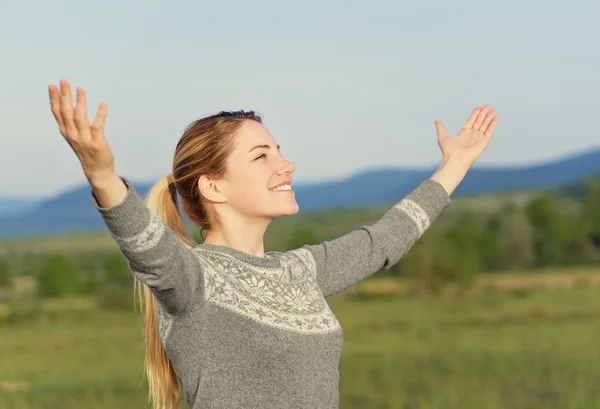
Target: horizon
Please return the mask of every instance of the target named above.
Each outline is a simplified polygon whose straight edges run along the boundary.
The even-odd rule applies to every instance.
[[[597,147],[569,152],[565,154],[526,163],[505,165],[499,164],[476,164],[470,169],[475,170],[521,170],[543,166],[583,156],[597,152],[600,153],[600,143]],[[415,166],[404,166],[390,167],[370,168],[360,169],[350,174],[328,179],[312,180],[295,180],[294,184],[299,185],[315,185],[323,183],[342,181],[348,180],[365,173],[384,171],[425,171],[434,170],[437,165],[432,163],[431,165]],[[47,200],[54,197],[58,197],[65,193],[74,191],[84,187],[88,184],[83,177],[82,180],[61,190],[42,196],[10,196],[0,195],[0,200],[8,200],[34,202]],[[159,179],[130,179],[130,182],[137,185],[150,185]]]
[[[251,4],[229,1],[205,5],[191,2],[168,4],[160,1],[119,3],[115,0],[84,4],[70,0],[51,5],[40,0],[8,1],[0,18],[0,34],[9,39],[0,49],[7,64],[0,65],[0,79],[5,98],[0,99],[0,131],[4,143],[0,155],[0,171],[7,176],[0,187],[0,198],[45,198],[86,182],[78,161],[59,133],[49,108],[47,86],[64,78],[87,91],[90,117],[102,100],[108,104],[106,134],[115,156],[117,173],[131,180],[156,180],[170,171],[170,160],[181,131],[195,118],[228,109],[253,109],[264,115],[266,125],[282,147],[282,151],[296,166],[295,179],[302,184],[344,179],[371,169],[429,168],[441,159],[433,120],[442,120],[450,134],[455,134],[474,107],[490,103],[501,120],[489,147],[474,167],[480,168],[526,166],[599,148],[592,121],[600,88],[600,41],[600,27],[596,23],[600,3],[589,0],[571,4],[555,4],[536,0],[522,4],[513,1],[491,4],[464,0],[459,6],[438,0],[405,4],[383,0],[364,4],[352,1],[322,3],[312,0],[299,5],[260,0]]]

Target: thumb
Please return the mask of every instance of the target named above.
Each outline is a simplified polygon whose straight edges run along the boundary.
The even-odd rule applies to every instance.
[[[445,127],[442,122],[436,120],[435,122],[437,134],[438,134],[438,141],[439,141],[446,138],[448,136]]]

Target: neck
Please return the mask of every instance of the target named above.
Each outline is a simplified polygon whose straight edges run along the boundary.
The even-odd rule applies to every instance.
[[[260,257],[264,257],[264,235],[268,225],[269,221],[264,220],[251,222],[240,220],[230,220],[222,220],[214,225],[207,233],[204,243],[208,244],[224,246],[228,247]]]

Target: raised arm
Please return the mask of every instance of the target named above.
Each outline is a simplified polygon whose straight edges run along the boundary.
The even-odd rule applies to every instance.
[[[443,125],[436,121],[438,141],[444,157],[441,165],[435,173],[394,206],[380,219],[370,226],[366,226],[334,240],[303,247],[312,253],[316,265],[319,284],[324,296],[329,296],[340,292],[369,277],[379,271],[388,269],[404,256],[450,203],[450,196],[464,178],[468,170],[484,151],[498,121],[494,117],[495,112],[486,106],[474,110],[461,131],[454,137],[448,137]]]
[[[106,104],[101,104],[96,117],[91,126],[87,117],[85,95],[83,89],[77,88],[77,103],[74,109],[69,83],[61,80],[60,92],[54,85],[49,87],[51,110],[59,126],[60,131],[79,159],[84,173],[92,189],[93,195],[93,202],[103,218],[111,234],[129,263],[132,272],[136,278],[149,287],[162,305],[171,313],[180,313],[186,311],[198,289],[203,285],[200,262],[193,251],[182,244],[164,221],[152,213],[132,187],[115,172],[113,155],[104,135],[104,124],[106,116]]]
[[[326,297],[344,290],[382,270],[386,270],[398,262],[412,247],[433,222],[450,203],[449,195],[440,183],[428,178],[408,195],[384,214],[378,221],[369,226],[364,226],[359,229],[337,239],[306,247],[312,253],[316,263],[320,288]]]

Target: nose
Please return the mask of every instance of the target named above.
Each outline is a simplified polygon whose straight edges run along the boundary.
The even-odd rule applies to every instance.
[[[278,172],[276,172],[280,175],[285,174],[291,175],[296,169],[295,165],[286,159],[282,157],[280,157],[280,162],[278,168]]]

